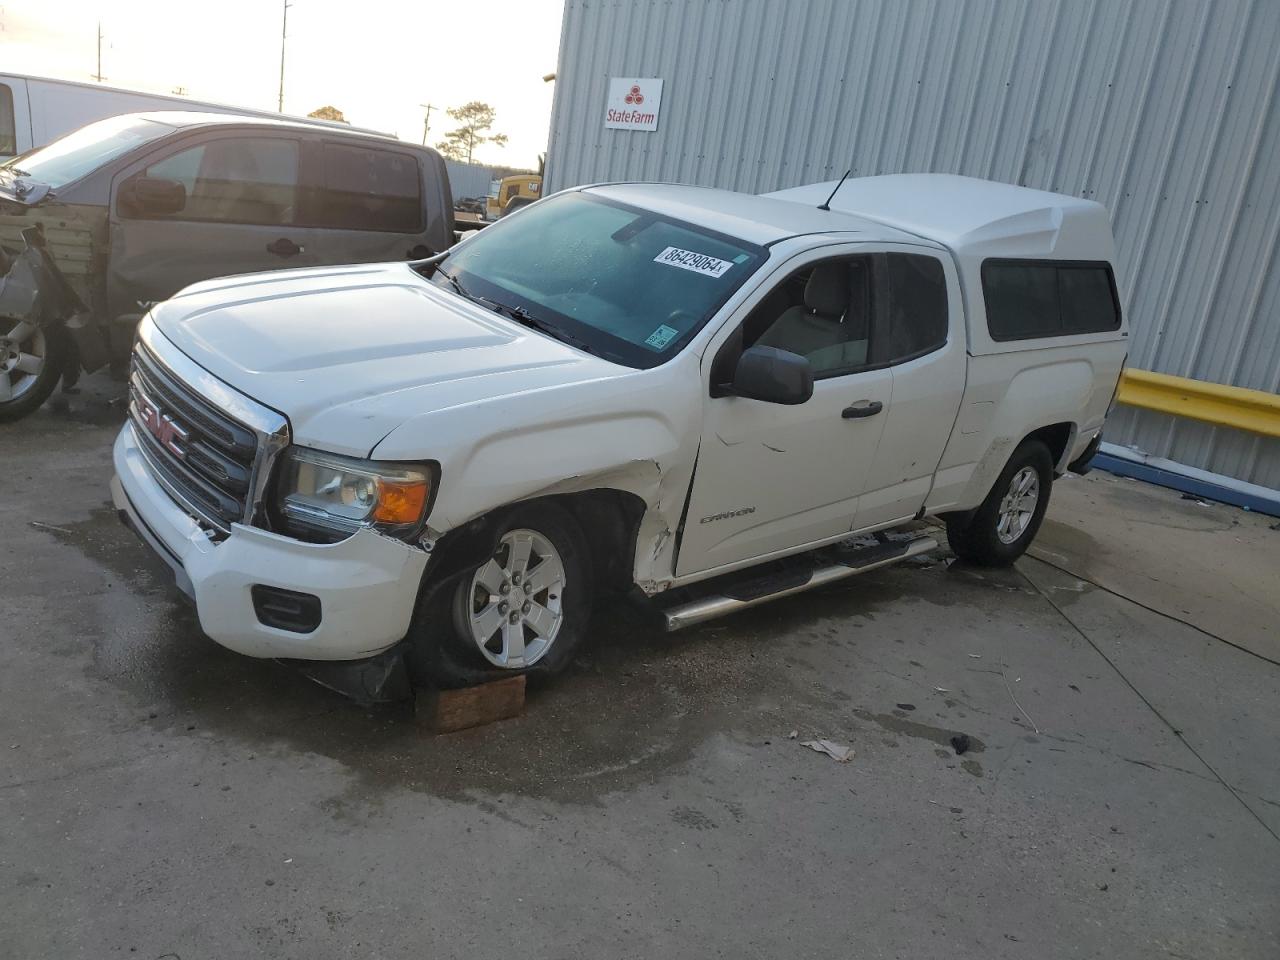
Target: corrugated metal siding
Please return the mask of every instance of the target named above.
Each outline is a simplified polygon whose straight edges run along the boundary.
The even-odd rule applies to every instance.
[[[507,175],[498,168],[460,162],[446,159],[445,162],[454,201],[464,198],[475,198],[487,196],[492,181]]]
[[[837,177],[851,165],[855,175],[931,171],[967,174],[1095,198],[1111,209],[1120,255],[1125,307],[1133,327],[1132,366],[1276,392],[1280,389],[1280,4],[1274,0],[595,0],[566,0],[549,154],[548,189],[601,180],[667,180],[760,192]],[[1280,442],[1151,414],[1122,410],[1108,427],[1108,440],[1271,487],[1280,487]],[[608,77],[653,76],[665,80],[658,132],[604,130],[603,117]]]

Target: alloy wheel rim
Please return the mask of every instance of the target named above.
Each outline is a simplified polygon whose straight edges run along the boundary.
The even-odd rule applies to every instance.
[[[1037,471],[1029,466],[1025,466],[1014,474],[1007,492],[1000,502],[996,532],[1000,541],[1005,544],[1013,544],[1023,536],[1030,525],[1039,500],[1040,483]]]
[[[548,538],[534,530],[515,529],[503,535],[490,559],[473,574],[465,612],[472,640],[481,654],[493,665],[505,669],[530,667],[548,653],[563,624],[563,592],[565,585],[565,568],[559,553]]]
[[[33,388],[47,361],[47,339],[43,331],[36,325],[20,321],[0,336],[0,403],[16,401]]]

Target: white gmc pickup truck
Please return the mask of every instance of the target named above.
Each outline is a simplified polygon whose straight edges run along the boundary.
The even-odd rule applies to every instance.
[[[1008,564],[1025,550],[1042,520],[1054,477],[1095,450],[1127,353],[1107,211],[1092,201],[948,175],[900,175],[812,185],[761,196],[675,185],[611,184],[566,191],[536,203],[429,261],[285,271],[201,282],[153,308],[142,323],[133,359],[129,418],[114,447],[113,497],[122,517],[172,568],[210,638],[248,656],[377,664],[375,687],[396,670],[415,681],[454,687],[512,673],[558,671],[584,639],[596,597],[627,592],[653,606],[673,629],[936,548],[933,539],[881,533],[925,516],[943,517],[953,551],[973,563]]]

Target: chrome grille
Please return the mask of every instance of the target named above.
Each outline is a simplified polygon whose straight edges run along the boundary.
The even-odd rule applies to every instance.
[[[288,430],[283,418],[235,393],[177,352],[146,322],[134,352],[130,375],[129,417],[141,450],[156,480],[194,517],[223,534],[229,533],[233,523],[254,523],[275,454],[287,444]],[[215,400],[194,387],[196,382],[245,413],[245,420],[257,420],[251,424],[231,415]],[[168,362],[157,354],[161,349],[173,353]],[[174,368],[193,367],[184,378]]]

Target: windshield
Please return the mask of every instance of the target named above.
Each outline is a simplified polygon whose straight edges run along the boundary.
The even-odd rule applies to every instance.
[[[1,169],[37,180],[55,189],[79,179],[103,164],[138,146],[170,133],[176,128],[168,124],[140,118],[135,115],[123,115],[92,123],[45,146],[1,164]]]
[[[464,292],[512,311],[556,337],[631,367],[649,368],[674,356],[765,258],[762,248],[687,223],[584,193],[568,193],[537,203],[451,250],[432,280],[444,286],[456,282]]]

